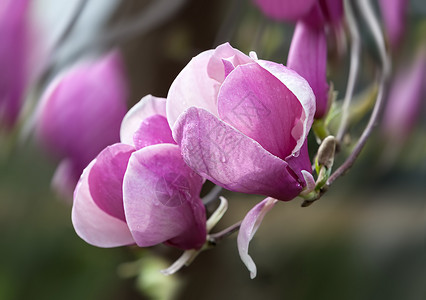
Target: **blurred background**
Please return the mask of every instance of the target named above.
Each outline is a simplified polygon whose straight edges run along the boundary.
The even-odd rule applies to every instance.
[[[240,259],[235,234],[212,250],[201,253],[191,266],[170,277],[165,277],[158,272],[173,262],[181,252],[161,245],[145,250],[134,247],[102,249],[87,244],[76,235],[71,223],[71,200],[60,196],[51,189],[51,180],[58,162],[43,151],[32,138],[29,119],[38,97],[30,99],[18,125],[19,129],[0,133],[0,299],[298,299],[355,299],[426,300],[426,100],[423,92],[422,103],[417,109],[420,113],[404,144],[392,145],[381,132],[380,123],[352,170],[336,182],[325,196],[309,207],[302,208],[300,199],[277,205],[266,217],[250,246],[250,252],[258,267],[258,276],[253,281]],[[249,0],[217,1],[175,0],[111,0],[69,1],[35,0],[31,5],[31,16],[41,49],[49,49],[49,54],[40,61],[43,78],[38,84],[41,89],[65,68],[82,58],[116,47],[122,51],[130,96],[127,103],[129,108],[148,93],[164,98],[172,81],[193,56],[227,41],[245,53],[255,50],[260,58],[285,63],[295,24],[269,20]],[[407,1],[407,22],[404,42],[392,55],[395,71],[412,58],[426,38],[426,3],[421,0]],[[219,231],[241,219],[262,198],[223,191],[230,204],[228,212],[215,230]],[[329,51],[329,80],[333,82],[339,98],[343,98],[349,58],[338,56],[332,47]],[[368,51],[371,42],[367,37],[364,42],[358,91],[362,91],[375,76],[371,64],[376,57]],[[366,123],[362,119],[359,127],[353,128],[356,134]],[[378,5],[373,1],[379,16]]]

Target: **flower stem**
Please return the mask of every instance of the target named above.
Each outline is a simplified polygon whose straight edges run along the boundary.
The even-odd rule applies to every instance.
[[[359,68],[360,51],[361,47],[360,35],[358,29],[355,17],[349,0],[345,0],[344,3],[346,20],[348,25],[351,38],[351,43],[350,66],[347,87],[343,104],[342,109],[342,117],[339,129],[336,138],[339,146],[342,141],[348,125],[349,111],[350,105],[353,95],[354,88]]]
[[[210,245],[214,246],[216,245],[224,239],[231,235],[235,232],[239,230],[242,222],[242,220],[219,232],[214,234],[210,234],[208,237],[208,241]]]
[[[366,22],[373,35],[377,47],[379,51],[382,67],[379,76],[379,87],[374,108],[367,125],[349,157],[345,161],[328,179],[326,186],[330,186],[334,181],[348,171],[356,160],[367,141],[372,131],[378,120],[382,106],[385,87],[389,77],[391,66],[388,54],[387,54],[384,40],[380,28],[380,26],[374,14],[372,7],[368,0],[359,0],[357,3]]]

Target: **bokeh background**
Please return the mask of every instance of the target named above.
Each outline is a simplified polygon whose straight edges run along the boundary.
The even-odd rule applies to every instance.
[[[173,291],[173,299],[328,299],[353,299],[426,300],[426,152],[425,109],[407,143],[391,161],[384,161],[387,146],[380,134],[380,124],[353,169],[335,183],[326,195],[308,208],[300,208],[300,198],[287,203],[280,203],[268,214],[250,246],[250,253],[258,266],[258,276],[252,281],[238,254],[235,234],[212,250],[204,252],[189,266],[170,278],[157,273],[180,255],[179,251],[162,246],[143,250],[133,247],[110,249],[100,249],[87,244],[76,235],[71,224],[71,201],[55,194],[49,187],[57,163],[40,150],[31,138],[20,139],[11,146],[10,139],[0,139],[0,299],[164,299],[167,290]],[[192,57],[225,41],[245,52],[256,50],[259,57],[285,63],[294,25],[270,21],[247,0],[187,1],[90,0],[67,39],[58,50],[57,71],[84,55],[117,45],[123,52],[130,91],[129,108],[146,94],[165,97],[171,82]],[[43,16],[40,26],[59,33],[79,1],[70,1],[67,5],[53,1],[39,0],[36,5],[38,16]],[[407,58],[417,38],[425,37],[426,2],[418,0],[409,3],[406,45],[400,53]],[[230,204],[229,211],[219,225],[217,231],[239,220],[262,198],[223,191]],[[347,60],[331,57],[330,80],[334,81],[339,94],[343,96],[347,72]],[[369,81],[373,76],[368,56],[363,61],[360,83]],[[155,3],[167,3],[154,11],[149,10]],[[405,60],[400,57],[393,57],[397,66]]]

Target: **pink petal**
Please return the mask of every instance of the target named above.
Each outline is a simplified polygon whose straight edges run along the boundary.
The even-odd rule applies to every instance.
[[[312,170],[312,165],[309,157],[307,140],[306,138],[305,142],[300,150],[297,154],[293,154],[289,156],[285,159],[294,174],[296,178],[300,178],[300,179],[304,178],[302,171],[305,170],[311,172]]]
[[[217,116],[217,96],[219,88],[219,82],[209,76],[207,72],[207,65],[215,50],[209,50],[199,54],[191,60],[179,74],[173,82],[169,90],[167,97],[167,117],[170,127],[173,128],[173,126],[180,114],[188,108],[192,106],[203,108]]]
[[[317,0],[285,0],[287,1],[279,0],[254,0],[254,2],[262,11],[265,15],[271,18],[276,20],[295,21],[301,18],[310,11],[313,5]]]
[[[55,79],[44,94],[39,108],[37,133],[40,141],[44,147],[59,158],[67,157],[79,164],[81,171],[104,147],[119,141],[119,128],[126,111],[126,104],[127,90],[124,83],[122,66],[119,54],[115,52],[97,61],[77,66]]]
[[[148,96],[143,97],[140,101],[129,110],[123,119],[120,130],[120,136],[121,142],[126,144],[133,145],[133,141],[134,134],[139,128],[143,120],[151,116],[156,115],[160,115],[166,117],[166,99],[164,98],[155,97],[151,95],[146,95]]]
[[[254,60],[240,51],[234,48],[228,43],[223,44],[218,46],[214,51],[208,63],[207,70],[209,76],[214,79],[220,83],[223,82],[227,74],[226,70],[229,69],[230,63],[234,68],[240,65],[252,62]]]
[[[96,161],[94,159],[84,171],[76,188],[74,194],[74,201],[72,211],[72,223],[77,234],[88,243],[100,247],[114,247],[133,244],[134,242],[133,238],[125,222],[110,215],[105,212],[94,202],[89,189],[88,177]]]
[[[302,189],[303,181],[293,176],[294,172],[288,168],[288,164],[283,160],[273,155],[267,151],[258,143],[222,121],[203,109],[189,108],[178,120],[173,131],[174,137],[181,149],[185,162],[200,175],[229,190],[240,192],[267,195],[284,201],[292,199],[298,195]]]
[[[204,207],[199,197],[203,179],[189,168],[182,159],[178,146],[169,144],[159,144],[143,148],[133,153],[129,161],[129,165],[124,178],[123,188],[124,198],[124,206],[127,222],[134,238],[138,245],[142,247],[150,246],[160,243],[167,242],[171,245],[184,249],[200,248],[206,239],[206,220]]]
[[[130,156],[135,151],[134,146],[118,143],[104,149],[97,157],[95,162],[92,167],[88,178],[90,192],[93,200],[103,211],[112,216],[125,222],[126,222],[123,205],[123,196],[122,187],[124,174],[126,170]]]
[[[264,217],[269,210],[273,208],[277,200],[270,198],[266,198],[255,206],[249,212],[245,217],[241,225],[238,236],[237,240],[239,253],[242,261],[247,267],[250,272],[251,279],[255,278],[257,271],[256,266],[252,258],[248,253],[249,244],[260,225]]]
[[[289,52],[287,66],[297,72],[307,80],[315,93],[316,101],[316,109],[315,118],[321,118],[327,112],[328,106],[328,90],[329,88],[326,79],[327,46],[325,33],[323,28],[315,28],[303,22],[298,22],[294,33]]]
[[[305,189],[301,192],[300,196],[308,195],[311,192],[315,190],[316,184],[315,180],[311,172],[305,171],[307,170],[302,170],[301,172],[304,178],[304,180],[306,184]]]
[[[140,149],[147,146],[164,143],[170,143],[175,144],[175,141],[173,139],[171,130],[167,121],[166,117],[159,115],[154,115],[147,118],[145,118],[139,128],[135,133],[133,137],[136,149]]]
[[[279,64],[268,61],[258,60],[257,62],[260,66],[268,71],[277,78],[295,95],[302,105],[304,113],[302,115],[299,122],[295,124],[291,135],[297,140],[297,144],[293,151],[294,155],[298,152],[304,143],[307,137],[313,122],[313,118],[316,110],[315,96],[308,82],[302,77],[294,71]]]
[[[170,88],[167,98],[167,118],[171,128],[172,128],[178,117],[182,113],[188,108],[193,106],[205,109],[215,115],[217,115],[217,96],[220,85],[225,78],[226,72],[238,65],[248,63],[253,61],[253,59],[234,48],[228,43],[224,43],[213,50],[209,50],[201,53],[192,59],[176,78]]]
[[[269,72],[256,63],[252,63],[238,66],[225,80],[220,90],[218,97],[218,109],[220,118],[260,144],[263,148],[282,159],[284,159],[291,154],[296,145],[297,138],[292,137],[291,133],[294,126],[299,120],[302,114],[302,107],[300,103],[293,93],[279,80]]]

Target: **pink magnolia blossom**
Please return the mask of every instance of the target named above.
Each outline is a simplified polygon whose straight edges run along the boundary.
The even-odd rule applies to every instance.
[[[96,157],[84,171],[74,193],[74,202],[72,212],[72,221],[77,234],[88,243],[101,247],[112,247],[132,244],[136,243],[140,248],[163,243],[183,249],[201,248],[206,238],[206,219],[205,210],[199,195],[204,179],[192,171],[182,159],[179,148],[174,142],[166,117],[166,99],[149,96],[145,97],[126,114],[121,126],[121,143],[117,143],[106,148]]]
[[[167,116],[175,140],[180,147],[185,162],[200,175],[223,187],[233,191],[266,195],[285,201],[293,199],[302,191],[306,184],[301,170],[311,170],[311,165],[308,155],[306,138],[313,121],[315,110],[315,97],[307,81],[295,72],[280,64],[256,59],[254,52],[250,58],[226,43],[213,50],[206,51],[193,58],[172,83],[167,99]]]
[[[28,79],[27,61],[28,35],[27,17],[30,3],[28,0],[5,0],[0,6],[0,101],[0,126],[10,128],[15,124],[21,108],[27,79]]]
[[[58,76],[50,85],[42,97],[37,113],[36,134],[41,145],[61,162],[54,177],[53,184],[63,194],[71,194],[82,171],[97,154],[105,147],[119,140],[120,123],[126,112],[126,106],[127,90],[125,84],[121,59],[118,53],[114,52],[94,62],[88,62],[77,66]]]

